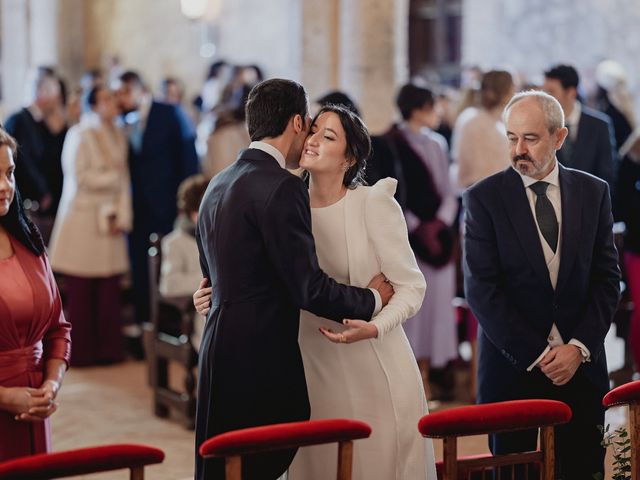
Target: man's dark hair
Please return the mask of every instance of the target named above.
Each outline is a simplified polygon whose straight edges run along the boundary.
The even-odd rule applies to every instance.
[[[134,71],[130,70],[126,71],[120,75],[119,80],[124,83],[131,83],[135,84],[139,87],[144,89],[145,85],[140,75]]]
[[[308,113],[308,102],[307,95],[303,87],[296,82],[284,79],[270,79],[259,83],[253,87],[249,94],[246,106],[246,120],[249,134],[252,141],[257,141],[267,138],[279,137],[285,130],[290,119],[296,115],[301,115],[303,123]]]
[[[353,100],[345,93],[341,91],[335,90],[327,93],[317,99],[316,102],[322,107],[329,104],[335,105],[339,105],[343,106],[347,108],[359,116],[360,114],[359,110],[357,106]]]
[[[544,76],[549,79],[554,79],[559,81],[564,89],[567,89],[572,87],[577,89],[579,82],[579,77],[578,73],[574,67],[569,65],[562,65],[557,65],[544,72]]]
[[[345,156],[355,163],[344,173],[343,184],[347,187],[354,188],[360,185],[366,184],[364,177],[367,161],[371,154],[371,139],[367,128],[361,118],[348,108],[341,105],[337,105],[327,104],[321,108],[314,118],[312,125],[316,122],[320,115],[327,112],[332,112],[338,115],[342,126],[345,132],[346,146]]]
[[[421,109],[426,106],[433,107],[435,103],[435,98],[433,92],[426,88],[415,85],[410,83],[405,85],[400,89],[396,98],[396,104],[401,113],[403,120],[409,120],[413,112],[413,111]]]

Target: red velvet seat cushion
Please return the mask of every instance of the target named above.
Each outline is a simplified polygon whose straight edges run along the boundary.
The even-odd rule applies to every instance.
[[[299,446],[311,445],[366,438],[371,434],[371,428],[364,422],[348,419],[324,419],[262,426],[227,432],[208,439],[200,446],[200,455],[207,457],[220,457],[232,455],[253,453],[271,450],[284,449]]]
[[[565,403],[552,400],[517,400],[453,408],[433,413],[421,418],[417,427],[424,437],[439,438],[451,436],[463,436],[535,428],[543,426],[565,423],[571,419],[571,410]]]
[[[603,400],[603,405],[606,407],[623,404],[627,404],[631,402],[640,400],[640,381],[634,381],[620,386],[612,390],[606,394]]]
[[[161,463],[164,459],[164,452],[159,449],[142,445],[120,444],[78,449],[74,450],[22,457],[0,463],[0,479],[23,479],[34,480],[64,477],[108,471],[152,464]]]

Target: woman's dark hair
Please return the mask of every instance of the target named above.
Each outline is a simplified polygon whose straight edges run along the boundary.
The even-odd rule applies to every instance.
[[[343,106],[354,112],[356,115],[361,116],[358,108],[354,101],[345,93],[337,90],[333,90],[325,94],[317,99],[316,102],[322,107],[328,104],[339,105]]]
[[[396,104],[401,113],[403,120],[410,120],[413,111],[422,109],[426,106],[433,107],[435,103],[434,93],[430,90],[413,84],[406,84],[400,89],[396,98]]]
[[[30,219],[26,215],[22,202],[21,195],[16,187],[13,200],[6,215],[0,217],[0,226],[38,257],[44,252],[44,243],[39,231]],[[9,135],[4,129],[0,128],[0,147],[6,146],[10,148],[14,159],[17,151],[17,144],[14,138]]]
[[[343,184],[347,187],[353,189],[360,185],[366,184],[365,179],[365,173],[366,165],[371,153],[371,139],[367,128],[361,118],[348,108],[341,105],[327,104],[321,108],[314,118],[312,124],[313,125],[322,113],[332,112],[338,115],[342,126],[345,132],[346,146],[345,154],[348,160],[354,160],[354,164],[344,173]]]
[[[267,138],[279,137],[285,130],[290,119],[296,115],[301,115],[304,122],[308,112],[308,102],[307,95],[303,87],[294,81],[283,79],[269,79],[258,84],[251,89],[246,104],[246,121],[251,141],[257,141]]]

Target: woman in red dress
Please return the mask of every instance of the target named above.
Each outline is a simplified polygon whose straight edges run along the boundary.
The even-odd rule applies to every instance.
[[[48,418],[57,408],[55,399],[68,364],[70,349],[70,324],[64,320],[59,293],[46,256],[42,239],[37,229],[25,215],[14,179],[16,145],[15,140],[0,128],[0,461],[22,456],[50,451],[50,427]]]

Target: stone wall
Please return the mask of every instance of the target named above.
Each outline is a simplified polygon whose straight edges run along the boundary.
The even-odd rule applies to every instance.
[[[540,80],[543,71],[551,65],[560,62],[573,64],[580,70],[585,89],[592,89],[594,68],[600,60],[610,58],[616,60],[625,67],[635,95],[637,107],[640,108],[640,63],[637,58],[640,47],[640,3],[636,0],[584,0],[569,2],[565,0],[465,0],[463,8],[463,63],[467,65],[476,64],[486,68],[501,66],[510,66],[531,80]]]

